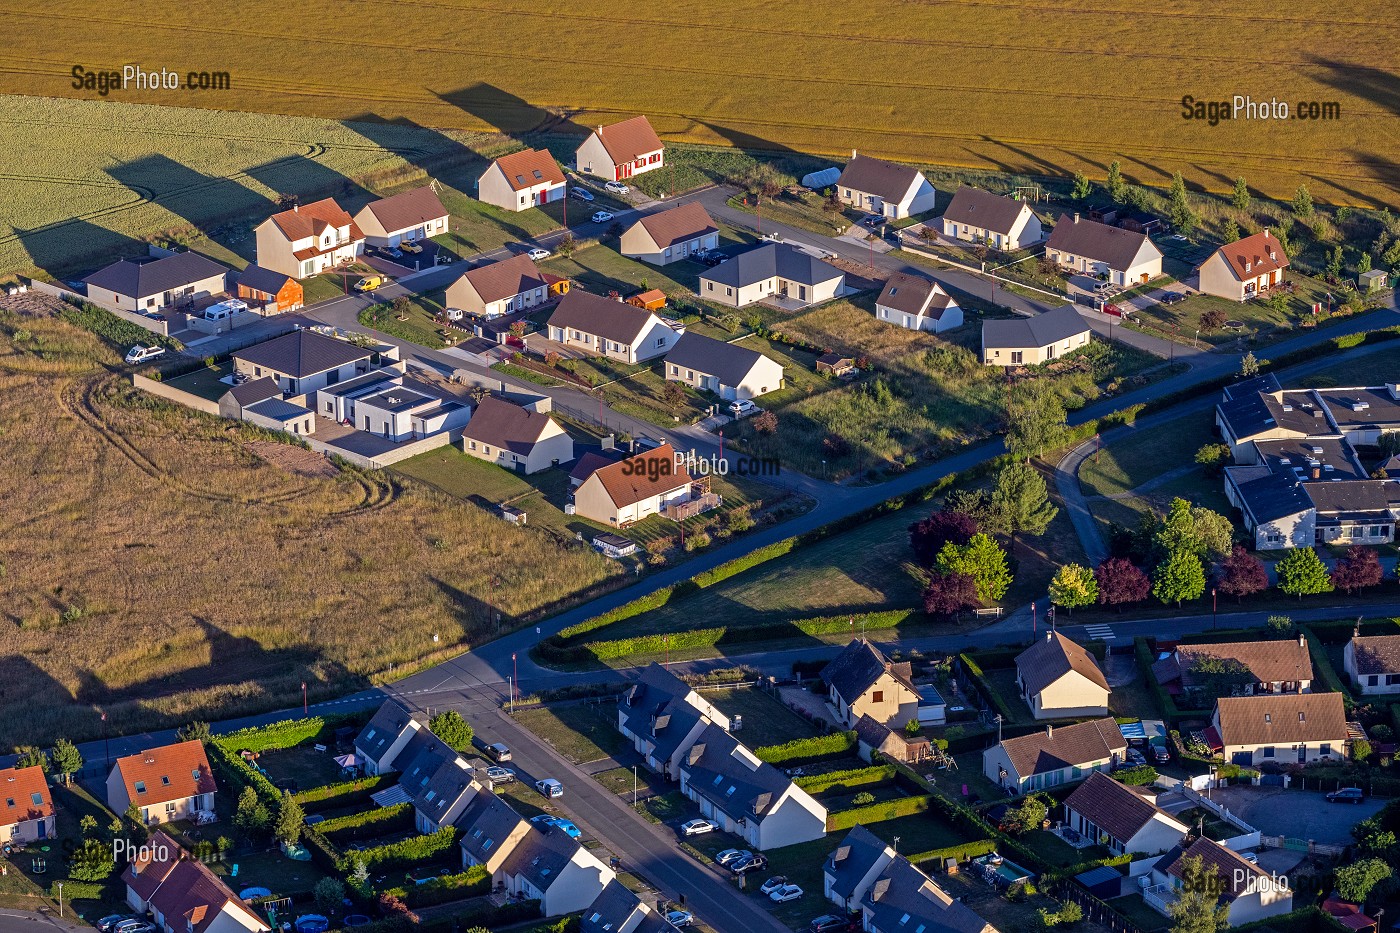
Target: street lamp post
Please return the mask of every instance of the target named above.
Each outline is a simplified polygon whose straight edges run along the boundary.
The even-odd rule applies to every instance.
[[[637,801],[637,766],[634,764],[632,768],[634,780],[633,799],[634,808],[636,807]]]
[[[513,711],[513,703],[516,691],[518,690],[518,664],[516,652],[512,652],[513,673],[512,688],[512,713]]]
[[[1212,589],[1212,612],[1213,616],[1212,623],[1212,631],[1216,630],[1218,616],[1217,613],[1218,605],[1217,592],[1219,591],[1214,586]]]
[[[512,677],[508,677],[508,686],[510,711],[513,715],[514,693],[514,683]]]
[[[62,892],[63,886],[63,881],[57,881],[56,884],[58,895],[58,901],[60,912],[60,917],[64,918],[63,896]]]

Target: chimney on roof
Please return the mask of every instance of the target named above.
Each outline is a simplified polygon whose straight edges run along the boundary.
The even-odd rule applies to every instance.
[[[1269,239],[1270,235],[1269,229],[1267,227],[1262,231],[1265,239]]]
[[[1047,724],[1046,729],[1046,735],[1047,739],[1053,739],[1053,725]]]
[[[1400,383],[1386,383],[1386,388],[1391,398],[1395,400],[1400,400]]]
[[[853,148],[852,151],[852,159],[856,158],[858,154],[857,150]]]
[[[1073,222],[1076,224],[1080,222],[1080,214],[1076,211],[1073,218]]]
[[[1313,419],[1318,419],[1320,420],[1324,418],[1324,414],[1321,408],[1314,408],[1312,412]]]
[[[299,203],[294,203],[293,206],[293,212],[295,212],[299,213]]]
[[[1248,273],[1252,268],[1252,262],[1247,258],[1244,263],[1244,271]]]
[[[1313,466],[1311,469],[1311,478],[1314,480],[1319,480],[1321,477],[1321,466]]]
[[[1048,642],[1052,640],[1052,632],[1047,630],[1046,635],[1046,641]]]
[[[1353,633],[1353,638],[1360,638],[1360,626],[1359,622],[1354,626]]]

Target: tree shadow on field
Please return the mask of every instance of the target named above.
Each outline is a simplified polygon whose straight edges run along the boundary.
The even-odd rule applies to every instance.
[[[1338,90],[1361,98],[1382,107],[1393,116],[1400,116],[1400,76],[1388,71],[1314,56],[1311,61],[1322,68],[1316,75],[1324,83]]]
[[[71,691],[28,657],[20,655],[0,656],[0,747],[7,747],[13,744],[32,743],[50,744],[56,736],[48,731],[48,725],[43,722],[44,714],[49,710],[58,711],[72,703],[74,698]]]
[[[329,197],[334,199],[341,208],[353,214],[376,196],[359,183],[301,153],[248,168],[245,174],[261,183],[279,195],[294,195],[302,205]],[[275,204],[264,213],[269,215],[276,212]]]
[[[462,143],[440,132],[404,118],[385,119],[375,114],[367,112],[342,121],[342,125],[403,160],[428,176],[438,178],[460,191],[473,192],[476,179],[484,169],[486,162],[481,156]]]
[[[480,82],[445,93],[434,92],[439,99],[504,134],[516,136],[527,133],[545,133],[584,136],[591,130],[575,123],[568,115],[551,111],[533,104],[495,85]]]
[[[33,230],[15,229],[11,236],[19,241],[36,268],[61,282],[78,279],[121,259],[148,255],[147,243],[79,218],[73,218]],[[0,236],[0,244],[9,238]]]
[[[1366,153],[1353,150],[1347,154],[1364,168],[1382,185],[1392,192],[1400,189],[1400,163],[1380,153]],[[1356,192],[1347,191],[1364,203],[1376,204],[1378,199],[1374,195],[1366,196]],[[1327,182],[1342,190],[1347,190],[1328,177]]]

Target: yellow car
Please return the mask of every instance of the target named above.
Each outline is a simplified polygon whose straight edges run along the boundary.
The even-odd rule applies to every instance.
[[[357,282],[354,287],[357,291],[366,292],[374,290],[380,287],[384,284],[384,279],[380,276],[366,276]]]
[[[410,241],[401,241],[398,248],[405,252],[416,254],[422,252],[422,247],[415,243]]]

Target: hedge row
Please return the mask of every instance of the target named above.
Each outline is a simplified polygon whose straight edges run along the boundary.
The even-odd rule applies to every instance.
[[[1365,332],[1343,335],[1313,346],[1304,348],[1267,360],[1266,364],[1269,369],[1277,369],[1331,354],[1335,351],[1350,349],[1363,345],[1383,342],[1400,338],[1400,328],[1392,327]]]
[[[1299,630],[1304,636],[1308,644],[1312,663],[1318,677],[1326,687],[1326,691],[1340,693],[1346,701],[1353,702],[1355,701],[1348,686],[1342,681],[1330,659],[1322,642],[1308,626],[1300,626]]]
[[[388,889],[384,892],[400,897],[411,908],[429,907],[467,898],[491,893],[491,876],[484,866],[474,865],[464,872],[432,879],[419,884],[409,884],[400,887]]]
[[[268,806],[270,811],[275,813],[281,799],[281,792],[264,776],[239,755],[214,741],[206,743],[206,753],[210,760],[211,767],[221,772],[219,776],[224,782],[236,785],[233,789],[240,793],[246,787],[253,787],[264,804]]]
[[[1153,693],[1165,722],[1173,729],[1182,717],[1182,712],[1177,706],[1174,700],[1166,691],[1151,671],[1155,660],[1145,637],[1139,636],[1134,639],[1136,659],[1149,690]]]
[[[770,764],[792,764],[845,754],[855,746],[855,733],[851,731],[832,732],[826,735],[793,740],[783,744],[761,747],[754,750],[755,757]]]
[[[414,836],[407,839],[360,851],[354,854],[371,870],[400,867],[431,859],[449,850],[456,843],[457,831],[453,826],[447,826],[431,834]]]
[[[837,787],[850,788],[884,783],[893,779],[896,773],[895,768],[891,765],[885,764],[863,768],[842,770],[796,778],[794,784],[810,794],[818,794]]]
[[[214,736],[212,741],[232,752],[244,750],[255,752],[289,748],[318,738],[325,739],[333,738],[334,730],[349,720],[362,718],[354,714],[340,714],[331,716],[314,716],[302,719],[285,720],[262,726],[250,727],[225,734]]]
[[[293,796],[308,812],[331,807],[342,807],[360,803],[368,799],[390,780],[387,775],[373,775],[300,791]]]
[[[446,933],[479,928],[494,930],[503,929],[541,916],[540,902],[534,899],[523,901],[509,901],[498,907],[483,902],[455,912],[436,912],[430,917],[425,917],[416,925],[401,917],[385,917],[355,928],[356,933]]]
[[[998,846],[996,840],[988,838],[907,855],[908,860],[917,865],[932,862],[931,869],[941,871],[945,860],[953,857],[960,863],[994,852]],[[926,870],[926,874],[932,874],[932,870]]]
[[[316,825],[317,830],[329,839],[340,834],[345,835],[349,838],[358,838],[361,834],[349,831],[369,828],[373,832],[368,835],[382,835],[389,832],[413,828],[414,822],[413,804],[406,802],[387,807],[365,810],[326,820]]]
[[[827,831],[831,832],[849,829],[857,824],[865,825],[899,818],[925,812],[930,808],[930,794],[904,797],[829,814],[827,818]]]
[[[930,809],[937,811],[955,829],[967,836],[970,840],[991,839],[1002,854],[1011,856],[1022,865],[1044,867],[1042,859],[1028,847],[999,829],[966,804],[952,799],[934,791],[933,786],[924,778],[905,765],[899,764],[897,768],[900,774],[922,787],[929,793],[928,798]]]

